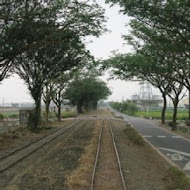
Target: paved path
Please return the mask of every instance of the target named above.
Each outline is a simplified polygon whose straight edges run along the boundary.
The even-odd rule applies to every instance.
[[[185,172],[190,175],[190,140],[184,138],[178,135],[172,133],[160,127],[149,120],[141,118],[128,116],[124,114],[114,111],[115,112],[117,116],[122,116],[126,120],[144,137],[155,147],[162,153],[177,165]]]

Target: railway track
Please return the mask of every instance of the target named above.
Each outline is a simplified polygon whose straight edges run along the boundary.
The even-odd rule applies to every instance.
[[[117,169],[115,170],[111,170],[113,171],[108,173],[116,173],[118,174],[117,177],[119,180],[120,181],[118,187],[117,185],[113,188],[120,190],[120,189],[125,190],[126,190],[126,187],[123,174],[120,160],[117,148],[115,141],[114,135],[112,127],[112,123],[111,123],[110,119],[104,119],[102,123],[101,129],[100,129],[98,145],[96,155],[93,171],[91,182],[91,190],[102,189],[113,189],[111,188],[103,186],[102,185],[101,187],[102,183],[109,183],[114,179],[111,179],[114,176],[111,176],[111,178],[107,176],[106,175],[106,173],[102,173],[101,169],[98,169],[98,167],[106,170],[106,166],[104,164],[103,167],[99,166],[101,161],[106,159],[106,155],[104,155],[107,149],[111,148],[114,155],[116,157],[114,161],[108,163],[108,168],[112,163],[113,165],[115,164]],[[105,146],[103,141],[105,141],[104,138],[106,139],[107,138],[105,133],[107,133],[107,134],[111,143],[109,148],[109,144]],[[110,179],[106,182],[104,180],[100,182],[97,181],[101,181],[99,179],[106,176],[106,177]],[[109,129],[105,130],[106,129],[105,127],[106,121],[108,126],[109,124]],[[98,182],[100,185],[100,186],[98,186]]]
[[[0,161],[6,158],[7,157],[8,157],[22,149],[27,147],[36,142],[41,140],[46,137],[55,133],[61,129],[59,128],[57,129],[54,130],[54,131],[43,136],[28,143],[15,149],[8,153],[2,156],[0,156]],[[72,123],[72,121],[71,121],[67,123],[65,123],[67,124],[62,127],[65,127]]]
[[[69,130],[73,128],[77,125],[81,125],[85,123],[85,121],[82,121],[78,120],[80,121],[71,122],[65,125],[64,128],[62,128],[58,129],[51,133],[38,139],[37,140],[27,144],[24,146],[19,148],[8,154],[4,156],[0,157],[0,173],[4,172],[5,171],[15,165],[21,161],[25,158],[29,156],[33,153],[62,135]]]

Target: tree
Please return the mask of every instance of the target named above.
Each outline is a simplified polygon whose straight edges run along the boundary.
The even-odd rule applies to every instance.
[[[54,82],[52,81],[47,81],[44,86],[43,88],[42,97],[43,101],[45,104],[45,122],[47,125],[49,118],[49,110],[50,104],[53,98],[55,93],[54,90]]]
[[[69,85],[69,81],[73,78],[74,73],[72,71],[69,73],[65,73],[57,78],[56,80],[55,78],[54,84],[55,84],[54,88],[54,92],[53,101],[57,107],[57,119],[59,123],[61,120],[61,104],[63,103],[64,97],[64,92],[65,88]]]
[[[41,47],[45,45],[50,46],[55,43],[54,38],[59,30],[60,33],[66,30],[68,31],[72,31],[82,37],[86,36],[90,34],[95,36],[99,36],[99,35],[106,30],[104,26],[105,18],[103,15],[104,11],[98,4],[94,3],[77,1],[77,0],[68,1],[62,0],[48,0],[44,1],[36,0],[2,0],[0,4],[0,82],[4,79],[15,64],[15,58],[20,55],[29,51],[31,51]]]
[[[34,128],[38,127],[40,123],[41,103],[41,97],[43,88],[47,81],[57,77],[61,75],[64,71],[68,70],[77,65],[83,64],[86,59],[86,55],[88,58],[88,52],[85,52],[81,45],[77,40],[75,44],[75,39],[71,39],[70,38],[71,42],[66,42],[69,39],[66,39],[64,44],[64,40],[62,40],[63,46],[59,47],[57,43],[55,46],[48,47],[48,49],[43,48],[37,49],[24,57],[24,55],[17,60],[21,62],[15,70],[24,81],[27,85],[32,97],[35,101],[34,122]],[[66,47],[72,42],[72,45],[75,47]],[[67,46],[64,45],[67,44]]]
[[[107,0],[107,2],[115,3],[119,3],[121,7],[121,11],[125,14],[127,14],[135,19],[131,22],[132,30],[132,35],[138,38],[142,42],[141,45],[145,43],[152,44],[152,50],[155,51],[154,55],[158,54],[167,55],[165,59],[170,59],[172,63],[170,66],[172,68],[176,71],[176,76],[172,79],[178,82],[185,86],[189,91],[189,104],[190,102],[190,59],[189,61],[190,49],[189,35],[190,29],[190,1],[166,1],[162,0],[156,1],[152,0],[148,1],[133,0],[135,1],[127,0]],[[189,110],[189,121],[190,119],[190,108]]]
[[[104,31],[105,31],[103,23],[105,20],[103,14],[103,10],[95,3],[90,4],[86,2],[70,1],[66,1],[54,0],[46,4],[40,3],[47,13],[46,18],[37,20],[32,18],[28,24],[31,34],[31,39],[27,38],[26,41],[32,39],[34,43],[39,37],[41,35],[45,35],[45,38],[37,47],[35,43],[35,49],[30,48],[17,57],[16,60],[15,71],[19,74],[22,79],[24,79],[35,102],[35,117],[34,128],[38,127],[40,123],[41,101],[41,96],[43,87],[47,80],[55,78],[62,74],[63,72],[83,63],[85,63],[85,59],[90,59],[91,57],[85,47],[84,43],[82,43],[82,39],[86,36],[94,35],[95,36],[99,36]],[[38,28],[38,26],[43,26],[42,28]],[[37,11],[44,11],[40,9]]]
[[[173,116],[172,126],[172,130],[176,130],[177,126],[176,127],[177,113],[178,105],[180,100],[184,98],[185,94],[185,93],[182,94],[183,87],[184,87],[181,83],[175,82],[171,87],[171,93],[168,94],[168,95],[171,99],[173,103],[174,107]]]
[[[98,102],[100,99],[104,99],[111,94],[111,93],[105,82],[99,80],[93,77],[87,77],[85,78],[75,78],[73,82],[71,82],[65,92],[65,97],[70,100],[71,103],[77,107],[78,114],[79,113],[83,113],[83,110],[96,109],[97,107]]]
[[[150,57],[145,57],[144,55],[138,54],[116,54],[111,58],[103,62],[103,64],[105,68],[110,67],[112,68],[110,72],[112,73],[112,75],[120,79],[125,80],[133,80],[135,76],[139,80],[144,80],[150,82],[151,84],[159,89],[162,95],[164,102],[163,108],[162,111],[162,115],[161,119],[163,125],[165,122],[165,114],[166,110],[167,102],[166,96],[170,93],[171,89],[170,85],[171,86],[173,82],[170,78],[166,78],[165,75],[162,74],[163,70],[157,63],[157,60],[150,59]],[[170,71],[167,72],[170,74]]]

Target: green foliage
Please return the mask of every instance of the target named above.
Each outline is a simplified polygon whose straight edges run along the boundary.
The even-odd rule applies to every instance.
[[[68,111],[70,112],[66,111],[61,113],[61,117],[63,118],[76,117],[76,113],[74,112]]]
[[[173,184],[173,188],[176,189],[181,189],[185,190],[188,189],[186,190],[190,189],[190,180],[187,178],[185,173],[179,169],[173,166],[171,166],[168,171],[168,176],[171,180]]]
[[[86,48],[84,42],[84,38],[88,36],[99,36],[106,30],[104,24],[105,20],[104,11],[98,4],[94,2],[55,0],[39,1],[29,0],[25,1],[21,0],[8,0],[0,4],[0,82],[5,77],[10,70],[16,72],[26,83],[33,99],[34,99],[36,108],[35,114],[36,128],[40,123],[40,109],[42,90],[48,80],[56,78],[68,70],[80,65],[85,65],[88,61],[94,59]]]
[[[82,114],[83,110],[96,109],[97,107],[98,102],[100,99],[104,99],[111,94],[110,90],[109,89],[106,85],[106,83],[93,77],[87,77],[85,78],[74,78],[76,79],[72,82],[70,84],[66,90],[65,95],[67,99],[69,99],[72,104],[77,106],[77,109],[80,114],[81,112]]]
[[[130,102],[128,104],[127,110],[127,114],[130,115],[135,115],[138,110],[137,106],[135,106],[137,105]]]
[[[147,117],[147,116],[152,118],[155,119],[160,119],[161,117],[161,111],[159,110],[150,110],[147,114],[147,111],[139,110],[136,114],[137,116],[142,117]],[[177,119],[180,120],[184,120],[188,118],[188,111],[186,110],[179,110],[177,115]],[[166,110],[166,114],[165,116],[166,120],[171,120],[173,117],[173,111],[171,110]]]
[[[124,133],[131,142],[137,145],[144,145],[144,140],[143,139],[138,133],[135,129],[128,125],[127,124],[126,129],[123,130]]]
[[[75,44],[74,40],[78,40],[77,37],[84,37],[89,35],[98,36],[105,31],[104,21],[105,23],[104,11],[98,4],[91,2],[74,1],[54,0],[48,0],[44,2],[40,1],[29,0],[25,1],[21,0],[11,0],[0,2],[0,64],[0,82],[6,76],[8,71],[14,66],[15,58],[26,57],[22,55],[30,53],[33,58],[38,57],[43,59],[43,54],[37,54],[35,50],[42,50],[45,54],[50,56],[55,51],[44,51],[44,47],[52,49],[57,45],[64,44],[69,50],[68,41]],[[61,58],[63,51],[55,50],[59,58],[56,62]],[[60,35],[64,41],[60,39]]]
[[[122,103],[120,102],[110,102],[110,104],[109,105],[114,109],[118,111],[122,111]]]
[[[136,113],[138,110],[138,109],[137,105],[128,100],[127,101],[119,102],[111,102],[110,105],[112,108],[117,110],[123,113],[127,113],[129,115],[136,115]]]
[[[0,120],[1,122],[4,118],[4,115],[0,113]]]
[[[108,2],[119,3],[124,14],[134,17],[130,22],[131,31],[129,35],[124,36],[124,38],[130,46],[131,44],[135,50],[134,55],[126,54],[128,55],[114,55],[114,57],[107,61],[113,68],[112,73],[119,78],[128,80],[134,77],[148,81],[153,85],[159,89],[162,95],[165,100],[164,105],[166,108],[166,96],[168,95],[172,100],[175,107],[173,117],[174,128],[175,128],[177,108],[177,105],[184,95],[182,95],[184,85],[190,90],[190,79],[189,75],[190,67],[189,57],[190,49],[188,43],[186,43],[188,39],[188,35],[190,20],[189,21],[190,10],[188,1],[181,2],[179,1],[166,1],[162,0],[156,1],[142,1],[136,0],[132,1],[118,0],[107,0]],[[163,113],[162,121],[164,124],[164,108]]]

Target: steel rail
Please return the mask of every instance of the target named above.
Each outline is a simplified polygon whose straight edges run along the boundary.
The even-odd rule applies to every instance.
[[[13,162],[8,165],[7,165],[1,169],[0,168],[0,173],[4,172],[5,171],[16,164],[23,160],[25,158],[29,156],[33,153],[40,149],[41,148],[54,140],[65,133],[66,132],[74,127],[82,121],[80,119],[79,121],[75,123],[68,128],[67,128],[63,131],[55,136],[49,139],[45,142],[40,145],[40,146],[33,150],[28,153],[25,154],[25,155]],[[29,147],[28,145],[27,147],[23,147],[25,148],[18,150],[18,152],[21,150],[22,150]],[[87,122],[85,121],[83,121],[81,125]],[[29,144],[32,145],[36,143],[38,142],[33,142],[35,143]],[[69,126],[69,125],[70,124],[66,125]]]
[[[104,122],[104,120],[103,120],[99,135],[98,145],[97,149],[96,156],[94,164],[93,172],[91,180],[91,185],[90,190],[93,190],[94,184],[95,175],[96,171],[97,164],[100,151],[100,147],[102,139],[102,134]]]
[[[62,129],[63,128],[60,128],[53,131],[53,132],[43,136],[37,139],[33,140],[33,141],[26,144],[22,146],[15,149],[7,154],[0,157],[0,161],[12,155],[25,148],[26,148],[34,143],[35,143],[47,137],[48,136],[53,134]],[[70,122],[63,126],[64,127],[66,127],[74,121]]]
[[[120,172],[121,179],[122,181],[123,189],[126,190],[126,186],[125,182],[122,168],[121,164],[120,159],[117,148],[115,141],[114,132],[113,134],[112,124],[110,120],[111,119],[108,120],[110,129],[112,135],[112,139],[116,155],[117,159]]]

